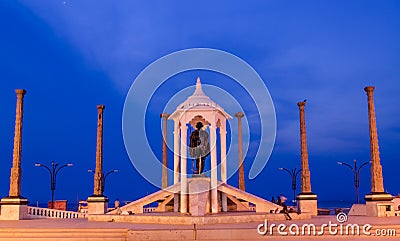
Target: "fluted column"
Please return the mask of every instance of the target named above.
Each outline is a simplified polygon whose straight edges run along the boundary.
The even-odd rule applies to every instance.
[[[16,110],[15,129],[14,140],[13,161],[13,165],[11,170],[10,183],[9,197],[21,197],[21,164],[22,142],[22,133],[23,111],[23,103],[24,95],[26,94],[26,90],[22,89],[17,89],[16,91],[17,97]]]
[[[235,112],[235,117],[237,117],[238,121],[238,156],[239,172],[239,176],[238,174],[239,179],[238,183],[239,185],[239,189],[245,191],[245,179],[244,168],[243,151],[242,124],[242,117],[244,117],[244,113],[242,112],[237,112],[236,114]]]
[[[188,193],[187,172],[187,126],[184,124],[180,126],[181,136],[181,151],[180,155],[181,159],[181,191],[180,208],[180,212],[183,213],[187,213],[188,201]]]
[[[103,164],[103,112],[106,106],[102,105],[97,105],[98,113],[97,133],[96,154],[96,165],[94,177],[94,195],[97,196],[103,196]]]
[[[166,113],[159,114],[162,119],[162,165],[163,163],[162,170],[162,187],[163,189],[167,187],[168,185],[168,158],[167,139],[167,119],[170,115]]]
[[[375,86],[369,86],[364,88],[368,98],[368,111],[369,123],[370,145],[370,150],[371,172],[371,189],[372,193],[383,193],[384,189],[382,171],[382,167],[380,161],[380,155],[378,141],[378,137],[376,123],[376,118],[374,102],[374,92]]]
[[[302,193],[311,193],[310,171],[309,169],[308,158],[308,152],[307,143],[306,130],[305,113],[304,108],[305,110],[306,101],[302,101],[304,102],[298,102],[297,104],[299,108],[300,116],[300,133],[301,155],[302,174],[301,178],[302,182],[301,189]]]

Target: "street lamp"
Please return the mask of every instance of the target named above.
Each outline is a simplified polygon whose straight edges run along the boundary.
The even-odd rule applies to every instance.
[[[65,167],[70,167],[74,165],[72,164],[66,164],[59,166],[59,164],[52,161],[51,163],[51,167],[48,166],[40,163],[36,163],[35,166],[38,167],[43,167],[49,171],[50,175],[50,180],[51,198],[51,207],[53,210],[54,206],[54,192],[56,188],[56,179],[57,175],[61,169]]]
[[[104,191],[106,178],[112,173],[115,173],[119,171],[120,170],[114,169],[115,170],[111,170],[104,174],[103,172],[101,183],[102,183],[102,189],[104,193]],[[95,170],[89,169],[88,172],[93,173],[95,173]]]
[[[291,202],[296,202],[296,196],[297,180],[296,182],[298,173],[300,173],[302,169],[297,170],[297,168],[292,169],[290,170],[286,168],[280,167],[282,168],[278,168],[278,170],[285,171],[291,176],[292,182],[293,197],[293,201]]]
[[[356,195],[357,203],[361,203],[359,201],[359,191],[358,191],[360,184],[360,172],[361,168],[370,163],[371,162],[364,162],[361,166],[357,168],[357,162],[358,161],[354,160],[354,166],[352,166],[349,164],[342,162],[336,162],[340,165],[343,165],[349,168],[350,168],[354,175],[354,184]]]

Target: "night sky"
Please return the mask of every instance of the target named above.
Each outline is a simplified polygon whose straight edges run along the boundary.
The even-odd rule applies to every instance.
[[[352,174],[349,169],[338,165],[338,161],[352,163],[355,158],[360,164],[369,160],[369,137],[367,111],[367,98],[363,88],[368,85],[376,85],[375,98],[378,131],[385,190],[394,195],[400,193],[398,182],[400,130],[400,110],[397,103],[400,90],[400,3],[395,1],[254,1],[250,3],[237,1],[204,1],[196,3],[189,1],[135,1],[19,0],[2,0],[0,4],[0,148],[0,197],[8,196],[9,177],[12,160],[16,97],[14,89],[26,88],[23,131],[22,172],[22,194],[33,203],[50,200],[49,176],[45,169],[33,166],[38,162],[45,164],[55,161],[61,164],[74,163],[73,167],[64,168],[57,177],[56,199],[68,199],[70,203],[85,199],[93,193],[93,175],[86,170],[95,168],[97,113],[96,104],[104,104],[104,171],[118,169],[119,173],[111,174],[107,179],[105,194],[112,200],[134,200],[159,189],[143,178],[133,166],[125,148],[122,130],[122,118],[125,100],[132,83],[148,65],[167,54],[190,48],[209,48],[222,50],[239,57],[257,71],[268,89],[275,106],[277,128],[275,145],[271,156],[262,172],[255,179],[246,179],[247,191],[268,199],[281,193],[292,198],[289,174],[278,170],[278,167],[300,168],[299,120],[297,102],[307,99],[306,116],[312,189],[321,200],[355,200]],[[182,100],[192,93],[197,76],[201,77],[203,84],[220,87],[233,95],[245,112],[251,113],[254,105],[248,95],[225,75],[199,70],[181,73],[166,80],[155,93],[147,112],[145,129],[151,147],[157,157],[161,158],[161,136],[159,115],[175,93],[187,88]],[[370,177],[369,166],[361,171],[361,198],[370,191]],[[254,154],[251,150],[246,157],[245,168],[247,175],[252,164]],[[257,140],[260,123],[251,126],[252,141]],[[236,174],[227,183],[237,187]],[[205,86],[203,91],[212,97],[213,91]],[[227,110],[230,104],[215,100]],[[134,155],[141,159],[140,151]],[[249,124],[253,123],[249,114]]]

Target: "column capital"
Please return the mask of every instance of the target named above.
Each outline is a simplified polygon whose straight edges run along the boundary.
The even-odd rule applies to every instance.
[[[301,101],[297,103],[298,107],[303,108],[304,108],[305,104],[306,106],[306,101]]]
[[[235,115],[235,117],[240,118],[244,117],[244,113],[242,112],[236,112]]]
[[[97,105],[97,109],[100,110],[104,110],[105,109],[105,105]]]
[[[165,113],[161,113],[160,116],[160,118],[167,119],[170,115],[171,114]]]
[[[364,89],[364,90],[367,94],[372,93],[374,92],[375,88],[375,86],[366,86]]]
[[[24,95],[28,92],[24,89],[16,89],[15,91],[17,95]]]

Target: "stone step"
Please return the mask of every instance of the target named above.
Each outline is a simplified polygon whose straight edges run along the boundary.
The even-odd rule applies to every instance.
[[[67,241],[98,241],[102,240],[107,241],[126,241],[128,236],[128,229],[116,229],[108,228],[106,229],[94,228],[71,229],[65,228],[3,228],[0,231],[0,241],[29,241],[33,240],[48,241],[60,240]]]

